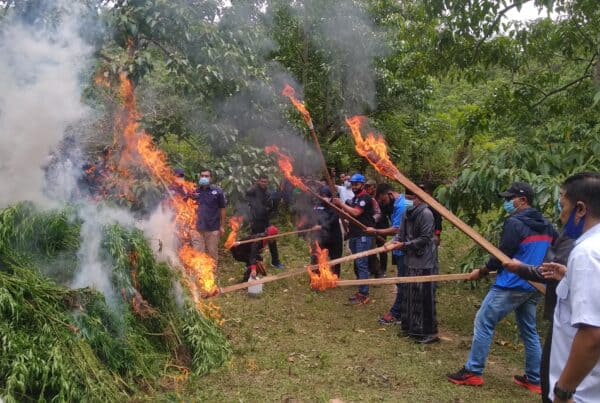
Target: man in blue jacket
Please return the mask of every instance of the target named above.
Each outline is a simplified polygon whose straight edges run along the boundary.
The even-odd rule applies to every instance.
[[[525,347],[525,375],[516,375],[513,379],[515,383],[535,393],[540,394],[540,368],[541,350],[540,341],[536,328],[536,306],[541,297],[529,283],[503,268],[499,260],[491,257],[484,268],[473,270],[470,280],[476,280],[493,270],[498,271],[495,282],[482,303],[475,319],[474,332],[470,354],[467,362],[461,370],[448,376],[449,381],[458,385],[480,386],[484,383],[482,375],[496,325],[511,312],[515,311],[518,328]],[[534,195],[532,188],[527,183],[514,182],[507,191],[499,194],[504,198],[504,209],[509,215],[504,224],[499,249],[507,255],[529,265],[537,266],[541,264],[548,248],[557,234],[553,226],[535,209],[531,207]]]

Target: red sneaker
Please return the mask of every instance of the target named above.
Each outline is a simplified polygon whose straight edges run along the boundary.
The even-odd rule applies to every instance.
[[[480,386],[484,384],[484,380],[481,376],[471,373],[464,367],[462,369],[455,373],[447,375],[447,379],[451,382],[457,385]]]
[[[539,384],[533,384],[529,382],[526,375],[520,376],[522,375],[514,375],[513,378],[514,383],[536,394],[541,395],[542,391],[541,390],[541,385]]]
[[[349,305],[360,305],[367,304],[370,302],[370,298],[367,296],[360,293],[356,293],[355,295],[349,298]]]
[[[392,314],[388,312],[377,321],[381,325],[385,325],[400,324],[401,321],[393,316]]]

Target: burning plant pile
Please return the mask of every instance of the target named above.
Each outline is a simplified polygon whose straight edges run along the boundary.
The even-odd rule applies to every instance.
[[[93,165],[87,166],[85,175],[94,174],[90,195],[60,210],[40,211],[31,203],[21,203],[0,211],[0,356],[0,396],[7,401],[51,400],[74,401],[92,399],[112,401],[128,397],[137,392],[150,392],[157,387],[175,389],[192,374],[201,375],[221,367],[230,358],[231,350],[219,327],[219,309],[201,298],[216,292],[215,265],[210,257],[195,250],[190,244],[196,218],[196,204],[190,196],[194,189],[193,183],[176,180],[163,154],[153,146],[150,136],[140,129],[131,82],[122,74],[118,88],[124,105],[116,120],[114,145],[103,156],[101,172]],[[137,181],[153,183],[155,192],[168,196],[154,207],[172,213],[176,224],[178,262],[158,263],[145,234],[133,225],[105,222],[99,228],[98,259],[111,269],[108,278],[110,292],[101,293],[92,288],[72,288],[81,272],[82,259],[83,227],[89,215],[129,203],[138,203],[143,194],[132,192]]]

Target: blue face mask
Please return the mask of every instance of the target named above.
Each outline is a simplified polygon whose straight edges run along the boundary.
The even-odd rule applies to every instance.
[[[406,211],[410,211],[414,208],[414,204],[413,201],[405,198],[404,201],[404,206],[406,210]]]
[[[504,210],[509,214],[513,214],[517,210],[514,204],[513,200],[506,200],[503,205]]]
[[[567,222],[564,227],[564,232],[565,230],[566,235],[572,239],[577,239],[583,234],[583,230],[585,221],[585,217],[581,218],[578,224],[575,224],[575,215],[576,209],[573,209],[572,213],[571,213]]]
[[[208,186],[210,182],[209,178],[205,177],[201,177],[198,182],[200,186]]]

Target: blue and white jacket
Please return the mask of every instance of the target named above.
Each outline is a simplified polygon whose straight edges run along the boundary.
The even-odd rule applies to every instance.
[[[500,242],[499,249],[509,257],[514,258],[528,265],[538,266],[543,262],[547,251],[553,240],[558,234],[553,225],[546,220],[539,211],[532,207],[512,215],[505,221]],[[486,264],[486,268],[497,271],[494,287],[522,291],[536,291],[527,281],[522,279],[517,275],[505,270],[498,259],[492,256]]]

